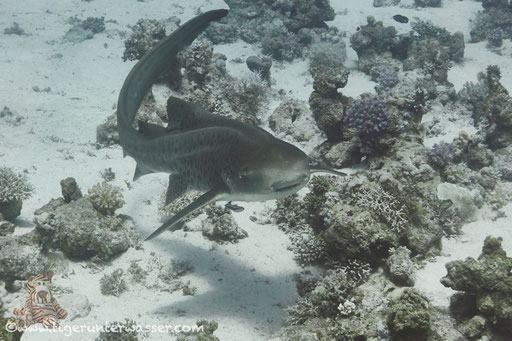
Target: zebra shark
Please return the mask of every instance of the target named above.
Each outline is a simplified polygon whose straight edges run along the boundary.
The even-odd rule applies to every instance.
[[[201,196],[168,220],[145,239],[149,240],[157,236],[167,229],[174,230],[178,229],[182,220],[193,212],[213,202],[220,201],[262,201],[284,197],[296,192],[307,184],[312,173],[323,172],[339,175],[347,175],[315,162],[297,147],[275,137],[260,127],[209,113],[197,105],[171,96],[166,104],[172,129],[140,121],[138,132],[132,125],[143,98],[154,82],[176,57],[177,53],[187,46],[212,22],[220,19],[228,14],[228,10],[220,9],[206,12],[188,21],[163,40],[138,61],[126,78],[119,95],[117,110],[117,126],[123,153],[135,159],[137,163],[134,180],[143,175],[158,172],[170,173],[166,204],[170,203],[192,189],[204,192]]]

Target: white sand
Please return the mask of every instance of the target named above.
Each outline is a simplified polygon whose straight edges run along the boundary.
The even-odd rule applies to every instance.
[[[131,158],[123,159],[120,147],[96,150],[95,145],[96,127],[113,112],[120,87],[134,62],[122,62],[124,47],[121,33],[130,33],[128,27],[141,18],[162,19],[175,15],[184,21],[193,16],[197,7],[204,11],[227,6],[220,0],[188,1],[150,0],[72,1],[4,0],[0,7],[0,30],[9,27],[16,20],[29,36],[0,35],[0,110],[4,105],[25,118],[20,126],[13,127],[0,120],[0,164],[26,172],[36,190],[33,196],[24,202],[22,214],[17,220],[17,234],[27,233],[34,226],[32,219],[34,210],[60,195],[60,180],[69,176],[74,176],[84,191],[101,180],[100,171],[110,167],[116,174],[115,184],[123,188],[126,204],[120,211],[133,217],[142,236],[148,235],[160,222],[155,209],[160,195],[167,185],[167,175],[153,175],[141,178],[130,191],[123,182],[131,179],[135,165]],[[200,318],[219,320],[219,328],[215,334],[222,340],[263,340],[279,329],[284,321],[283,309],[294,301],[297,295],[292,275],[300,271],[288,249],[289,239],[274,226],[260,226],[247,219],[252,212],[262,213],[263,204],[243,204],[245,211],[234,217],[250,236],[237,244],[220,246],[214,251],[209,251],[211,244],[197,231],[185,235],[182,231],[164,234],[156,240],[144,244],[144,250],[129,250],[104,270],[110,274],[116,267],[126,269],[132,260],[150,258],[152,252],[163,261],[174,259],[191,261],[196,269],[184,278],[199,288],[196,296],[184,296],[180,293],[155,292],[134,284],[119,298],[101,295],[98,282],[104,273],[92,273],[80,263],[68,263],[68,270],[75,272],[64,278],[57,272],[54,285],[73,288],[74,293],[86,296],[93,307],[88,317],[64,322],[67,326],[99,324],[131,318],[142,324],[193,324]],[[472,1],[444,0],[445,9],[418,9],[407,7],[373,8],[371,0],[332,0],[332,5],[339,14],[332,24],[351,35],[357,26],[365,24],[367,15],[373,15],[387,25],[395,25],[399,32],[407,32],[411,27],[393,21],[392,16],[398,13],[414,18],[430,19],[451,31],[461,30],[469,38],[469,20],[480,7],[480,3]],[[439,284],[446,261],[479,255],[483,240],[487,234],[505,237],[504,246],[511,254],[512,235],[510,231],[512,208],[510,204],[506,209],[507,217],[496,221],[480,220],[465,227],[463,236],[444,241],[444,255],[418,273],[418,284],[437,305],[446,305],[449,292]],[[512,69],[508,41],[505,55],[499,56],[487,50],[484,43],[466,45],[466,62],[451,69],[449,79],[458,88],[491,63],[501,66],[504,86],[512,90]],[[311,90],[311,80],[304,61],[275,68],[272,72],[277,88],[282,88],[298,99],[307,101]],[[79,44],[62,43],[62,37],[70,27],[65,21],[74,14],[81,18],[106,16],[107,30]],[[366,76],[353,69],[343,93],[350,96],[373,90],[374,83]],[[241,48],[220,45],[216,50],[226,53],[229,59],[250,54],[259,50],[244,43],[237,43]],[[22,305],[25,294],[23,290],[3,298],[8,309]],[[22,340],[48,340],[69,339],[63,335],[26,333]],[[346,37],[348,58],[347,65],[355,69],[357,58]],[[235,75],[243,71],[244,65],[227,62],[228,71]],[[98,333],[81,333],[72,339],[94,340]],[[170,339],[166,334],[150,333],[148,340]],[[52,88],[49,93],[33,91],[33,86]],[[176,316],[177,310],[185,310],[185,316]],[[61,58],[51,57],[61,53]]]

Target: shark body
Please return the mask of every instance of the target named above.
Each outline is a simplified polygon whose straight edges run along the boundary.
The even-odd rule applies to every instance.
[[[339,175],[345,174],[313,163],[312,159],[296,147],[275,137],[260,127],[212,114],[193,104],[174,97],[169,98],[167,105],[170,120],[174,120],[172,129],[139,121],[139,131],[134,129],[132,123],[146,93],[161,73],[184,47],[188,46],[210,23],[227,15],[228,10],[213,10],[202,14],[186,22],[139,60],[128,75],[120,92],[117,110],[117,121],[120,143],[125,154],[134,158],[137,163],[134,179],[146,174],[157,172],[171,173],[166,198],[166,205],[190,190],[195,189],[205,193],[163,224],[145,240],[152,239],[167,229],[175,229],[180,226],[180,221],[194,211],[210,203],[221,200],[232,201],[261,201],[285,197],[296,192],[307,184],[312,172],[327,172]]]

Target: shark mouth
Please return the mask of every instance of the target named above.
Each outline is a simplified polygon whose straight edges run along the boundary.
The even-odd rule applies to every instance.
[[[300,182],[281,187],[276,188],[274,185],[272,186],[271,187],[274,192],[284,192],[292,189],[296,187],[302,183]]]
[[[292,191],[296,189],[298,190],[301,187],[306,183],[309,177],[310,176],[304,175],[297,179],[296,179],[289,181],[281,181],[273,183],[270,188],[275,192],[283,192]]]

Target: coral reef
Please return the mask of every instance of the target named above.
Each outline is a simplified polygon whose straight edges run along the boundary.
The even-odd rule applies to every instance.
[[[485,240],[480,257],[476,260],[470,257],[463,261],[457,260],[446,264],[447,275],[440,280],[442,284],[455,290],[461,291],[465,294],[452,297],[451,308],[465,323],[462,327],[467,335],[468,324],[473,324],[478,321],[470,320],[476,316],[481,316],[487,321],[486,325],[493,331],[512,334],[512,279],[510,275],[512,268],[512,258],[508,257],[501,246],[502,239],[489,236]]]
[[[343,297],[339,306],[337,315],[333,317],[314,317],[315,306],[309,301],[301,301],[303,317],[301,324],[289,326],[280,330],[270,341],[297,340],[336,340],[340,341],[373,340],[463,340],[462,334],[454,327],[449,315],[432,307],[427,299],[415,289],[409,288],[397,288],[390,281],[386,279],[381,270],[369,276],[365,276],[365,280],[350,291],[349,298]],[[345,284],[342,280],[339,284]]]
[[[303,56],[302,52],[303,52],[304,45],[308,45],[312,39],[309,35],[292,33],[286,30],[280,31],[269,31],[261,40],[263,54],[272,56],[275,59],[279,61],[287,61],[291,62],[295,59]]]
[[[324,277],[320,279],[310,287],[310,291],[306,291],[301,299],[297,303],[288,309],[288,318],[290,323],[295,325],[304,323],[307,319],[318,317],[335,317],[340,311],[340,303],[344,308],[344,303],[347,307],[351,305],[345,303],[350,297],[351,292],[359,285],[365,281],[370,272],[370,267],[363,263],[353,262],[346,266],[333,269],[327,271]]]
[[[393,248],[389,251],[390,255],[386,261],[386,271],[391,281],[397,285],[409,286],[413,286],[415,281],[414,277],[415,269],[414,264],[410,257],[410,251],[405,247],[401,246],[397,248]]]
[[[230,8],[230,14],[221,22],[212,24],[206,31],[207,37],[215,43],[232,42],[240,38],[250,44],[261,43],[264,54],[268,54],[278,60],[285,60],[289,61],[302,56],[304,50],[312,41],[312,37],[318,33],[328,31],[325,21],[333,20],[335,16],[334,11],[329,4],[329,0],[309,1],[302,0],[282,1],[259,0],[255,1],[239,0],[228,0],[227,4]]]
[[[380,67],[373,70],[376,74],[376,81],[378,84],[375,89],[377,93],[380,93],[387,89],[392,88],[399,83],[399,79],[398,72],[394,68],[386,67]]]
[[[330,180],[328,186],[313,179],[310,183],[310,193],[302,199],[294,197],[277,200],[277,209],[273,214],[274,222],[285,231],[299,234],[294,239],[302,249],[291,248],[298,254],[298,259],[307,259],[319,252],[325,242],[325,252],[322,259],[346,262],[355,258],[373,265],[380,260],[389,256],[389,248],[407,247],[413,256],[424,257],[440,249],[440,240],[444,233],[453,233],[465,217],[464,212],[473,209],[476,204],[481,204],[477,191],[473,192],[474,206],[459,206],[458,200],[452,204],[443,202],[437,195],[437,186],[441,181],[440,176],[428,165],[425,147],[415,143],[408,143],[386,158],[380,157],[370,160],[369,171],[342,181],[338,178],[333,184]],[[307,243],[303,242],[301,234],[305,234]]]
[[[485,9],[477,13],[476,18],[472,21],[470,34],[472,42],[479,42],[488,39],[490,47],[500,47],[503,39],[512,39],[512,6],[505,1],[500,0],[498,1],[483,1],[482,5]]]
[[[88,197],[82,197],[68,203],[62,198],[52,200],[34,213],[34,221],[36,225],[34,232],[36,238],[44,249],[60,249],[68,256],[74,258],[85,259],[93,257],[99,260],[107,260],[135,245],[138,239],[133,222],[130,217],[123,215],[113,215],[114,209],[118,207],[120,196],[119,191],[109,187],[106,191],[102,191],[105,187],[101,186],[93,190],[93,200],[97,200],[95,205]],[[66,184],[71,181],[67,178],[63,186],[63,193]],[[100,199],[94,197],[98,194]]]
[[[314,90],[311,94],[309,100],[310,107],[315,119],[318,128],[324,132],[330,141],[338,141],[342,138],[343,126],[343,117],[347,107],[351,100],[338,92],[338,89],[345,87],[348,81],[349,72],[343,66],[345,58],[345,46],[338,44],[331,44],[328,48],[326,43],[315,44],[318,48],[310,55],[309,70],[313,78],[313,86]]]
[[[201,227],[203,235],[209,239],[220,243],[229,242],[234,243],[241,239],[245,238],[249,235],[246,231],[239,227],[233,218],[230,211],[224,208],[214,204],[212,204],[205,209],[207,217],[206,219],[202,221],[202,227]]]
[[[512,146],[508,146],[508,147],[496,150],[494,156],[493,167],[498,171],[500,175],[502,180],[512,181]]]
[[[446,82],[448,77],[447,72],[451,67],[453,62],[461,62],[464,57],[464,38],[462,33],[458,32],[451,34],[444,28],[440,28],[427,21],[420,21],[410,24],[413,30],[409,37],[407,56],[403,65],[404,70],[411,70],[416,68],[420,68],[427,74],[431,75],[433,79],[441,83]]]
[[[317,264],[325,260],[326,252],[326,244],[324,240],[316,236],[313,231],[310,230],[303,233],[295,233],[290,236],[291,242],[292,242],[291,249],[294,253],[294,257],[300,265],[304,265]]]
[[[101,147],[107,147],[115,144],[119,144],[119,138],[117,130],[117,118],[115,113],[109,116],[108,116],[104,123],[97,126],[96,133],[96,145],[98,149]]]
[[[204,86],[207,77],[212,70],[211,62],[213,55],[213,44],[206,40],[198,40],[191,45],[187,50],[182,53],[180,60],[182,67],[186,69],[187,77],[189,81],[195,83],[196,86]]]
[[[405,71],[420,68],[426,75],[430,75],[435,81],[443,83],[447,81],[447,73],[453,62],[462,62],[464,55],[464,38],[461,32],[451,34],[443,28],[436,27],[430,22],[420,20],[410,24],[413,30],[408,34],[397,35],[396,29],[392,26],[385,27],[382,22],[376,21],[374,17],[368,16],[367,25],[361,26],[360,30],[351,36],[351,45],[358,55],[359,59],[359,69],[371,75],[376,78],[376,73],[382,73],[382,69],[398,66]],[[403,61],[403,65],[396,64],[398,60]]]
[[[123,53],[123,60],[138,60],[142,57],[161,40],[166,37],[166,31],[165,26],[156,20],[146,19],[140,19],[132,28],[133,32],[129,38],[124,42],[125,46],[125,50]]]
[[[390,311],[387,322],[391,336],[396,340],[427,340],[431,329],[431,315],[430,304],[428,299],[415,289],[407,288],[397,297],[391,302],[389,307]]]
[[[384,27],[382,21],[376,21],[373,16],[368,16],[367,21],[367,25],[361,26],[360,30],[352,35],[350,39],[351,46],[356,52],[359,58],[365,58],[369,56],[382,54],[391,50],[395,43],[397,33],[395,28],[391,26]]]
[[[371,136],[371,138],[387,132],[392,130],[392,117],[389,113],[384,102],[376,98],[367,97],[354,101],[354,102],[347,112],[344,118],[344,122],[347,127],[355,129],[359,134],[363,138]]]
[[[477,109],[476,107],[474,115],[477,117],[484,117],[488,127],[486,133],[486,142],[492,150],[506,147],[512,144],[512,99],[507,91],[500,82],[501,72],[497,66],[488,66],[485,78],[485,83],[488,89],[488,95]]]
[[[4,237],[0,237],[0,278],[5,284],[6,289],[9,291],[14,291],[14,280],[25,280],[25,273],[42,273],[50,267],[50,262],[44,255],[44,254],[39,247],[23,236],[8,236]]]
[[[15,173],[12,169],[5,167],[0,167],[0,220],[11,220],[20,215],[22,207],[22,200],[27,199],[33,192],[33,187],[28,182],[26,175]]]

